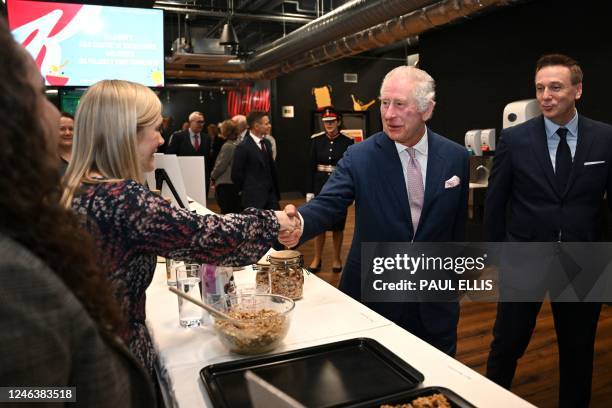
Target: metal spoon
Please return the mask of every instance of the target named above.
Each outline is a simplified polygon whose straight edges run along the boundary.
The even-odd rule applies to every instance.
[[[235,326],[239,328],[244,328],[244,326],[235,319],[224,313],[186,294],[180,291],[173,287],[168,287],[169,290],[174,293],[178,296],[197,305],[212,314],[219,318],[221,318],[231,322]]]

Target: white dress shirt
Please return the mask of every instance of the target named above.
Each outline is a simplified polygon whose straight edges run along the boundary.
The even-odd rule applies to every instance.
[[[562,127],[566,128],[568,132],[566,136],[566,140],[569,147],[572,159],[574,158],[577,144],[578,134],[578,114],[576,110],[574,117],[569,122],[562,126],[556,124],[547,118],[544,118],[545,130],[547,137],[547,143],[552,164],[554,170],[556,170],[556,153],[560,138],[556,133],[558,129]]]
[[[261,137],[256,136],[251,133],[250,134],[250,135],[260,150],[262,150],[261,141],[262,139],[263,141],[263,137],[259,138]]]

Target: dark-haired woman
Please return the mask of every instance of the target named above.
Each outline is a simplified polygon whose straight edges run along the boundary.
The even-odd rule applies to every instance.
[[[146,373],[118,339],[123,323],[106,279],[91,257],[93,246],[91,238],[80,229],[80,223],[73,213],[59,205],[61,193],[57,155],[57,131],[60,115],[56,108],[45,98],[43,81],[32,58],[13,39],[4,20],[0,19],[0,115],[3,125],[0,129],[0,249],[0,380],[1,386],[76,386],[76,400],[80,406],[92,407],[125,406],[155,406],[153,389]]]

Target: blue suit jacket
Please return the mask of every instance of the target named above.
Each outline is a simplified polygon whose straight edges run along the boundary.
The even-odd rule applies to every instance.
[[[340,289],[359,301],[361,297],[361,242],[408,242],[412,241],[437,242],[462,241],[467,213],[467,203],[469,187],[469,169],[468,154],[465,148],[439,135],[428,129],[428,159],[424,203],[419,226],[415,235],[413,230],[408,199],[401,162],[394,142],[382,131],[349,148],[319,195],[298,210],[304,219],[304,229],[302,240],[308,240],[329,228],[344,212],[351,203],[355,201],[356,220],[354,236],[349,254],[344,267]],[[420,310],[422,319],[431,331],[456,325],[458,317],[458,305],[454,303],[439,304],[421,303]],[[370,307],[392,320],[399,316],[402,304],[390,303],[369,303]],[[445,189],[445,181],[454,176],[460,177],[460,186]]]
[[[612,132],[612,126],[578,115],[578,142],[569,180],[565,191],[559,191],[548,149],[543,117],[539,116],[521,124],[502,131],[488,186],[484,219],[488,241],[532,241],[545,242],[558,241],[561,234],[561,241],[598,241],[602,232],[601,211],[604,192],[608,197],[608,205],[612,204]],[[510,204],[510,221],[506,224],[506,208]]]

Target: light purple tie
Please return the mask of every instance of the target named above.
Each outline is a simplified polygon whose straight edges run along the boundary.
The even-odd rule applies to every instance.
[[[421,169],[419,164],[415,157],[416,151],[414,148],[410,147],[406,149],[409,156],[409,160],[407,166],[407,187],[413,227],[413,232],[416,233],[422,211],[424,199],[424,189]]]

